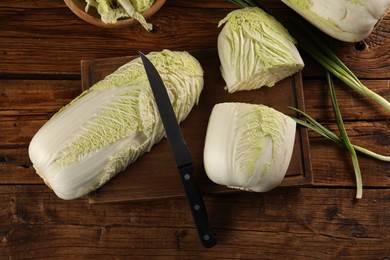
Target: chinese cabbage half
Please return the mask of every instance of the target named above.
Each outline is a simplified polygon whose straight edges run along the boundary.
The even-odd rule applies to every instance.
[[[113,73],[84,92],[52,117],[34,136],[29,147],[29,156],[37,172],[59,197],[66,199],[73,199],[84,195],[98,188],[119,172],[123,170],[149,149],[164,136],[164,131],[141,60],[137,58],[121,67]],[[197,102],[203,86],[203,71],[198,61],[186,52],[174,52],[166,50],[150,53],[146,56],[152,61],[161,75],[170,97],[179,123],[186,118],[193,106]]]

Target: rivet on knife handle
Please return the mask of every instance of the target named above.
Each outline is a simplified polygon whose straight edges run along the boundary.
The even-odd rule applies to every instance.
[[[204,247],[210,248],[217,244],[217,240],[216,235],[212,231],[209,226],[208,218],[206,208],[203,200],[193,177],[194,165],[190,163],[179,168],[181,179],[183,183],[186,194],[191,210],[198,232],[200,239]]]

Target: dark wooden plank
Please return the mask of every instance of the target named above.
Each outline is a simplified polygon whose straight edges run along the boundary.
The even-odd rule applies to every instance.
[[[319,186],[335,186],[335,185],[355,187],[355,176],[350,156],[346,149],[329,142],[322,139],[311,139],[311,150],[312,154],[317,154],[317,156],[312,156],[312,165],[313,169],[314,183]],[[361,171],[364,188],[373,187],[381,187],[386,188],[390,187],[390,167],[389,162],[380,161],[358,153],[358,158]],[[383,153],[389,157],[389,144],[386,144]],[[366,138],[365,142],[375,142],[377,138],[370,139]],[[355,138],[351,138],[351,142],[355,142]],[[358,137],[359,141],[361,141],[362,137]],[[389,139],[387,135],[387,143]]]
[[[0,82],[0,93],[1,97],[0,108],[0,121],[4,121],[8,120],[19,121],[28,116],[30,120],[42,116],[47,118],[64,106],[81,93],[80,87],[82,83],[78,80],[56,80],[22,79],[2,79]]]
[[[87,79],[83,77],[83,82],[76,80],[9,80],[1,79],[0,82],[0,121],[12,120],[16,121],[21,119],[26,116],[32,119],[46,120],[51,115],[74,98],[81,93],[81,84],[87,85]],[[388,117],[387,112],[381,107],[369,99],[358,94],[354,90],[340,82],[335,81],[336,93],[342,111],[343,117],[346,121],[357,120],[365,121],[368,120],[383,120]],[[325,80],[303,79],[305,105],[307,113],[319,121],[325,121],[333,118],[333,114],[329,97],[329,92]],[[362,81],[367,87],[381,95],[386,99],[390,101],[390,80],[364,80]],[[113,65],[118,63],[102,65],[114,70]],[[109,68],[101,68],[105,70]]]
[[[25,9],[18,8],[10,11],[15,13],[10,17],[6,14],[0,17],[3,22],[0,26],[0,48],[2,56],[0,69],[3,73],[44,74],[80,74],[79,63],[81,59],[90,59],[121,56],[136,54],[140,50],[147,52],[156,50],[156,41],[161,48],[189,50],[193,49],[214,47],[216,43],[216,35],[219,30],[215,24],[225,15],[227,11],[216,9],[195,9],[191,12],[184,15],[181,8],[173,7],[164,7],[154,16],[149,21],[155,25],[156,29],[154,33],[148,33],[140,26],[132,28],[109,30],[95,27],[82,21],[64,6],[59,8]],[[24,36],[29,41],[23,42]],[[26,21],[32,21],[26,26]],[[194,21],[201,21],[194,25]]]
[[[356,203],[352,189],[315,189],[307,188],[285,189],[262,194],[236,194],[228,196],[206,196],[205,201],[209,214],[210,222],[219,239],[217,247],[206,249],[201,246],[185,199],[180,199],[139,203],[121,203],[88,205],[84,199],[64,201],[56,197],[43,186],[4,186],[0,187],[0,220],[2,224],[0,228],[0,250],[5,257],[21,259],[30,257],[39,258],[105,258],[109,257],[122,258],[187,258],[252,259],[276,258],[297,259],[317,257],[323,259],[342,257],[372,259],[380,258],[389,255],[390,196],[386,190],[367,190],[364,197]]]
[[[342,115],[344,120],[349,121],[386,120],[390,113],[383,107],[367,97],[359,94],[355,90],[338,80],[334,81],[336,95]],[[329,93],[329,88],[325,80],[309,80],[304,80],[305,92],[304,90],[306,110],[306,112],[318,121],[334,121],[334,116]],[[362,82],[367,88],[380,95],[387,100],[390,100],[390,80],[377,80],[373,79],[371,80],[362,80]]]
[[[217,36],[220,30],[217,26],[218,22],[234,7],[226,0],[226,9],[224,1],[213,2],[203,0],[195,3],[179,1],[168,3],[154,16],[149,20],[156,26],[156,32],[148,33],[140,26],[128,29],[110,30],[95,27],[81,20],[68,9],[62,1],[55,4],[44,1],[39,1],[35,4],[18,0],[16,4],[12,1],[1,2],[4,7],[0,15],[0,51],[0,72],[8,74],[38,74],[79,75],[79,60],[124,56],[137,54],[139,50],[146,52],[156,50],[156,41],[159,47],[180,50],[190,50],[215,48]],[[382,78],[389,77],[389,35],[390,13],[371,36],[365,42],[367,47],[362,50],[356,49],[354,44],[343,44],[336,42],[334,50],[359,77],[368,78]],[[280,10],[276,8],[283,20],[294,16],[293,11],[286,8]],[[313,72],[312,62],[308,61],[305,73],[309,76],[318,74],[315,68]]]
[[[42,184],[43,180],[38,176],[33,168],[30,160],[28,155],[28,151],[27,147],[16,147],[14,148],[0,148],[0,184]]]

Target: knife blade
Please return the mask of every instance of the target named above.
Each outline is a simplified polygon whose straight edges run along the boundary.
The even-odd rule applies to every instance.
[[[141,52],[140,53],[141,57],[156,103],[165,131],[168,141],[171,150],[183,184],[185,192],[198,233],[200,239],[203,246],[210,248],[216,244],[217,240],[216,236],[210,228],[206,208],[203,199],[193,177],[194,165],[190,150],[186,144],[179,126],[169,97],[165,86],[157,70],[149,59]]]

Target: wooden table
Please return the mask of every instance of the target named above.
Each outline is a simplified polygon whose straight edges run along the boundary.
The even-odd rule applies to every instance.
[[[200,245],[185,197],[139,202],[123,202],[99,204],[90,204],[87,196],[70,202],[59,199],[34,172],[27,151],[30,139],[49,117],[81,92],[80,60],[136,55],[141,47],[144,52],[163,49],[193,51],[216,48],[217,24],[234,6],[225,1],[190,1],[168,0],[161,10],[150,19],[157,29],[150,34],[139,26],[128,29],[109,30],[97,28],[82,21],[71,12],[62,1],[37,0],[33,1],[18,1],[2,0],[0,6],[0,259],[61,259],[78,258],[131,259],[135,258],[258,259],[331,259],[344,257],[366,259],[386,259],[390,257],[390,166],[386,163],[359,154],[364,186],[363,198],[356,201],[354,173],[348,152],[343,148],[309,131],[311,158],[314,185],[307,187],[279,188],[265,194],[243,193],[204,196],[211,224],[218,237],[218,246],[207,250]],[[332,48],[369,88],[390,100],[390,14],[363,44],[354,44],[332,41]],[[346,126],[352,142],[389,156],[389,113],[371,101],[361,96],[340,82],[336,82],[336,89]],[[307,112],[332,130],[337,131],[322,69],[306,55],[302,54],[306,64],[303,74],[304,94]],[[267,0],[266,4],[288,21],[293,13],[277,1]]]

